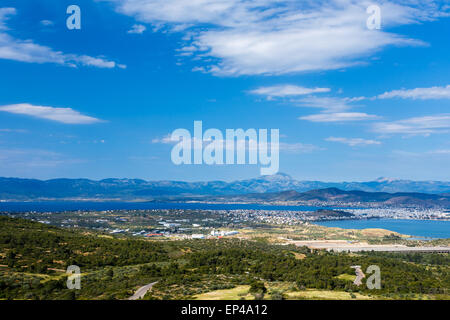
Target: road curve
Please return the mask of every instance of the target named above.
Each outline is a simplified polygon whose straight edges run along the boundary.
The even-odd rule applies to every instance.
[[[152,289],[153,285],[155,285],[158,281],[151,283],[142,287],[137,290],[133,296],[128,299],[129,300],[138,300],[144,297],[147,292]]]

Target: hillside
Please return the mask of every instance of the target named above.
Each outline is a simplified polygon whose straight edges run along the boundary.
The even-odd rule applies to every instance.
[[[287,202],[312,203],[317,202],[333,204],[346,203],[376,203],[377,205],[394,206],[410,206],[433,207],[450,207],[450,196],[439,194],[411,193],[397,193],[375,192],[368,192],[355,190],[351,191],[347,191],[334,188],[313,190],[301,193],[294,191],[289,191],[273,193],[254,194],[229,196],[211,197],[207,198],[208,200],[219,201],[226,201],[237,202],[241,201],[248,202]]]
[[[41,300],[80,299],[127,299],[140,287],[149,283],[158,282],[146,298],[170,300],[177,299],[191,299],[195,296],[220,289],[231,289],[252,285],[256,279],[262,279],[269,288],[286,285],[285,295],[319,289],[323,293],[342,295],[350,299],[349,292],[381,299],[400,299],[407,293],[411,299],[428,297],[446,299],[450,280],[448,270],[448,255],[387,255],[380,253],[367,253],[359,255],[351,255],[343,253],[325,253],[312,251],[305,247],[283,246],[257,241],[243,241],[235,239],[219,239],[191,241],[152,241],[109,238],[81,229],[70,231],[30,221],[0,217],[0,299],[37,299]],[[375,264],[383,270],[383,286],[381,290],[371,291],[364,286],[357,287],[345,275],[354,274],[351,265],[361,265],[364,269]],[[67,290],[65,268],[70,265],[80,266],[82,274],[80,290]]]

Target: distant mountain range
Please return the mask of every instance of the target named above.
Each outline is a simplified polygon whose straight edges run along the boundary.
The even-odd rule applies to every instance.
[[[354,190],[352,191],[346,191],[335,188],[328,188],[324,189],[313,190],[301,193],[294,191],[286,191],[274,193],[263,193],[236,195],[208,196],[204,200],[211,202],[232,202],[263,203],[289,202],[293,204],[312,205],[349,205],[360,204],[365,206],[388,207],[418,207],[431,208],[435,207],[444,208],[450,208],[450,195],[446,194],[406,193],[367,192]]]
[[[84,198],[89,199],[120,199],[124,200],[143,199],[154,199],[162,197],[200,195],[236,195],[262,193],[277,193],[287,191],[303,192],[320,189],[335,188],[344,191],[387,192],[387,193],[406,192],[438,194],[450,194],[450,182],[397,180],[382,178],[368,182],[332,182],[310,181],[298,181],[285,174],[280,173],[272,176],[263,176],[253,179],[230,182],[219,181],[201,182],[161,181],[148,181],[137,179],[108,179],[97,181],[86,179],[56,179],[43,181],[34,179],[0,178],[0,200],[62,199]]]

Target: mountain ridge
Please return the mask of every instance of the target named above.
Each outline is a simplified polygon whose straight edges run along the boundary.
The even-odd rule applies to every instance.
[[[374,181],[360,182],[338,182],[302,181],[294,179],[286,174],[281,173],[271,176],[261,176],[256,178],[229,182],[221,181],[190,182],[165,180],[157,181],[149,181],[141,179],[127,179],[111,178],[99,180],[81,179],[69,179],[65,178],[45,180],[13,178],[0,178],[0,199],[5,200],[18,199],[16,200],[47,198],[61,199],[68,198],[91,198],[150,199],[165,196],[194,195],[233,195],[259,193],[272,193],[288,191],[304,192],[321,189],[334,188],[345,191],[384,192],[390,193],[405,192],[411,192],[435,194],[450,194],[450,182],[438,181],[418,181],[381,178]]]
[[[357,190],[346,191],[335,188],[327,188],[325,189],[318,189],[300,193],[292,190],[274,193],[259,193],[239,195],[235,195],[211,196],[206,198],[207,201],[216,202],[240,202],[263,203],[291,202],[291,204],[314,205],[319,204],[336,205],[355,204],[374,205],[377,207],[383,207],[408,206],[428,208],[450,208],[450,195],[419,193],[400,192],[396,193],[378,192],[368,192]]]

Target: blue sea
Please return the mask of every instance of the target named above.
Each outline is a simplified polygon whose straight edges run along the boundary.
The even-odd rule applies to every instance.
[[[294,211],[314,211],[320,209],[333,209],[331,208],[308,206],[279,206],[269,205],[247,204],[216,204],[194,203],[177,203],[141,202],[117,202],[61,201],[43,201],[41,202],[0,202],[0,212],[7,212],[11,213],[18,212],[27,212],[31,211],[40,212],[61,212],[66,211],[89,210],[105,211],[108,210],[141,210],[164,209],[181,209],[214,210],[238,210],[242,209],[257,210],[276,210],[281,211],[285,210]]]
[[[412,235],[412,236],[428,238],[450,238],[450,221],[422,220],[400,219],[370,219],[368,220],[350,220],[332,221],[318,222],[317,224],[328,227],[337,227],[345,229],[355,229],[378,228],[390,230],[403,234]]]

